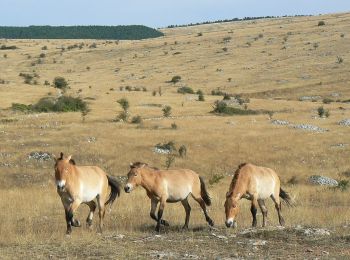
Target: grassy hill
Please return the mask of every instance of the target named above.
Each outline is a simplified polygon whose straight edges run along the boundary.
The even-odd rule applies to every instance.
[[[127,26],[40,26],[18,27],[14,27],[0,26],[0,38],[13,39],[92,39],[125,40],[136,40],[159,37],[163,35],[162,33],[152,28],[140,25],[129,25]]]
[[[90,256],[121,258],[151,258],[160,256],[182,258],[194,255],[199,258],[235,257],[246,258],[272,258],[292,255],[297,258],[329,257],[348,258],[349,224],[349,168],[350,146],[349,127],[338,123],[350,117],[350,43],[350,13],[321,16],[269,19],[162,29],[164,36],[152,39],[130,41],[82,40],[0,40],[0,71],[0,202],[1,234],[9,234],[0,238],[4,257],[79,258]],[[216,224],[216,230],[209,229],[197,204],[190,200],[192,210],[189,232],[178,231],[186,216],[181,205],[167,205],[163,215],[172,225],[158,236],[153,233],[154,223],[149,217],[149,201],[141,187],[130,194],[122,194],[105,217],[105,233],[100,236],[83,228],[74,230],[71,239],[64,238],[65,225],[63,208],[55,189],[53,160],[34,160],[30,154],[37,152],[72,154],[78,165],[97,165],[122,180],[128,171],[130,162],[142,161],[163,169],[169,159],[166,155],[154,153],[154,145],[173,141],[177,149],[184,144],[187,148],[187,157],[176,156],[171,168],[191,168],[204,177],[213,200],[210,213]],[[238,165],[244,161],[276,169],[283,186],[298,202],[297,208],[282,207],[287,229],[274,228],[278,220],[272,203],[268,202],[270,228],[250,232],[251,218],[249,202],[242,200],[237,230],[227,230],[224,226],[224,201],[233,173]],[[65,78],[68,84],[66,94],[87,101],[91,111],[83,118],[81,113],[26,113],[11,110],[12,103],[30,105],[46,97],[54,99],[63,93],[52,84],[57,76]],[[214,102],[223,99],[224,92],[243,100],[238,109],[260,112],[229,116],[212,113]],[[311,185],[308,180],[311,175],[321,175],[343,181],[346,190]],[[117,101],[125,97],[130,103],[128,123],[115,120],[122,110]],[[183,86],[204,92],[204,101],[198,101],[198,95],[177,93]],[[329,230],[329,235],[306,235],[305,227]],[[86,218],[87,208],[81,207],[76,216],[82,221]],[[329,112],[329,117],[320,117],[317,110],[321,107]],[[171,105],[171,115],[164,118],[162,110]],[[143,123],[131,124],[131,118],[138,115]],[[258,215],[259,225],[262,216]]]

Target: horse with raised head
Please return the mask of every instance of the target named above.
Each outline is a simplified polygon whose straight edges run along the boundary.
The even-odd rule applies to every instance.
[[[279,219],[279,223],[283,226],[285,222],[281,214],[281,206],[280,197],[285,201],[288,206],[292,206],[293,204],[291,197],[280,187],[280,179],[273,169],[267,168],[244,163],[239,166],[234,175],[228,191],[226,195],[225,207],[226,221],[225,223],[227,227],[237,226],[235,219],[239,211],[238,201],[243,198],[251,200],[251,212],[253,219],[252,226],[257,227],[257,220],[256,218],[257,210],[258,205],[263,213],[263,228],[267,223],[267,209],[265,205],[264,200],[268,198],[272,199],[278,214]]]
[[[164,170],[160,170],[156,168],[150,167],[145,163],[137,162],[130,164],[130,170],[127,176],[128,178],[125,188],[125,192],[129,193],[138,186],[142,186],[146,191],[147,195],[151,200],[151,204],[150,217],[157,222],[156,231],[160,232],[160,225],[168,226],[169,224],[166,220],[162,219],[164,209],[166,202],[170,203],[181,202],[186,212],[185,223],[183,227],[187,229],[189,221],[191,209],[188,200],[188,196],[191,195],[200,205],[204,213],[206,220],[211,227],[215,224],[208,214],[206,207],[211,205],[211,200],[203,180],[198,174],[191,170],[185,169]],[[157,217],[155,213],[159,202],[159,207]]]
[[[64,157],[62,152],[57,160],[55,157],[55,179],[58,193],[61,199],[65,212],[67,227],[67,234],[70,234],[72,230],[72,226],[76,227],[80,227],[81,225],[79,221],[73,218],[75,210],[83,203],[89,206],[90,210],[89,214],[86,220],[87,226],[90,228],[92,224],[92,218],[97,206],[99,210],[99,231],[102,232],[103,220],[105,213],[105,206],[109,204],[111,205],[120,194],[120,184],[113,178],[107,175],[103,170],[96,166],[76,166],[75,162],[70,156]],[[111,187],[110,195],[108,194],[109,186]]]

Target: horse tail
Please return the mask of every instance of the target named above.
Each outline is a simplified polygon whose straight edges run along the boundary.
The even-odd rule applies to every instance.
[[[280,191],[279,196],[286,202],[287,206],[291,207],[294,206],[295,206],[295,204],[293,200],[288,193],[281,188],[280,187]]]
[[[210,206],[211,204],[211,199],[205,185],[204,180],[203,178],[199,176],[201,187],[201,196],[207,206]]]
[[[112,177],[107,175],[108,183],[108,184],[111,188],[111,192],[108,199],[105,203],[105,205],[112,204],[116,198],[120,196],[120,184],[117,180]]]

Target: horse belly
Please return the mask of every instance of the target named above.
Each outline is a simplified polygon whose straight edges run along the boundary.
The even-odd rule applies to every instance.
[[[168,195],[167,202],[172,203],[181,201],[187,198],[188,196],[192,191],[191,187],[187,186],[178,187],[169,187],[168,185]]]
[[[90,187],[83,184],[81,184],[81,193],[80,195],[82,202],[88,202],[94,200],[101,192],[101,188],[96,186],[97,187]]]
[[[270,197],[270,196],[274,194],[275,185],[276,185],[275,181],[272,177],[272,179],[262,180],[257,181],[257,185],[258,199],[266,199]]]

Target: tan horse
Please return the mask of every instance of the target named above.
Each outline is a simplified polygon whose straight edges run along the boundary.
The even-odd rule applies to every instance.
[[[157,221],[156,229],[159,233],[161,224],[167,226],[169,225],[167,221],[162,219],[163,212],[166,202],[172,203],[181,202],[185,210],[186,214],[185,223],[183,227],[187,229],[190,216],[191,208],[188,202],[188,196],[191,194],[194,199],[199,203],[204,213],[206,220],[211,227],[215,224],[209,216],[205,207],[211,205],[211,200],[205,186],[203,179],[198,174],[191,170],[184,169],[170,170],[160,170],[150,167],[144,163],[137,162],[130,165],[130,170],[128,174],[128,180],[125,188],[125,192],[129,193],[138,186],[142,186],[146,191],[148,196],[151,200],[151,207],[150,214],[151,218]],[[158,216],[154,215],[159,202]]]
[[[72,230],[72,226],[77,227],[81,226],[79,221],[73,218],[74,211],[83,203],[89,206],[90,210],[89,214],[86,220],[88,227],[91,227],[93,215],[97,204],[99,209],[99,231],[102,232],[103,220],[105,213],[105,205],[110,204],[120,195],[120,185],[116,180],[109,176],[101,169],[95,166],[76,166],[74,160],[71,159],[71,156],[64,158],[62,152],[59,159],[55,159],[55,177],[58,193],[64,206],[67,226],[67,234],[70,234]],[[108,186],[112,187],[109,196],[108,194]]]
[[[293,205],[292,200],[288,194],[280,188],[280,180],[277,174],[271,169],[263,167],[259,167],[252,164],[241,164],[236,171],[233,178],[226,196],[225,209],[226,217],[226,221],[225,223],[227,227],[237,226],[235,219],[239,211],[238,203],[241,198],[251,200],[251,211],[253,218],[252,226],[256,228],[257,224],[256,216],[258,204],[263,214],[263,222],[262,227],[266,226],[267,218],[267,209],[265,205],[264,200],[270,197],[273,201],[279,217],[279,223],[283,226],[285,222],[281,214],[281,209],[280,196],[289,206]]]

